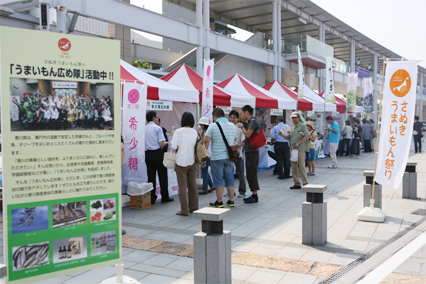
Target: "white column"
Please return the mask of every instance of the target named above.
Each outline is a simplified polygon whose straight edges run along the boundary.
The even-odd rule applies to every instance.
[[[203,38],[203,23],[202,18],[203,20],[202,8],[202,4],[203,0],[197,0],[196,5],[196,24],[198,28],[198,32],[199,44],[197,47],[196,54],[196,70],[197,74],[201,76],[203,71],[203,44],[202,46]]]
[[[420,73],[420,114],[419,118],[420,116],[420,121],[424,121],[423,116],[423,80],[424,74]]]
[[[319,93],[323,92],[325,89],[325,78],[324,80],[325,75],[324,70],[326,69],[320,69],[322,70],[318,70],[317,74],[318,78],[318,89]],[[323,26],[321,26],[323,25],[319,26],[319,41],[324,42],[325,42],[325,30]]]
[[[351,73],[354,73],[355,71],[355,43],[356,42],[352,41],[350,43],[350,67]]]
[[[277,5],[277,22],[278,26],[277,31],[277,73],[278,81],[280,81],[281,83],[282,77],[282,65],[281,67],[282,59],[282,48],[281,44],[282,40],[281,34],[282,36],[281,23],[281,0],[278,0]]]
[[[275,0],[270,4],[272,4],[273,16],[272,31],[273,47],[272,51],[274,52],[274,59],[275,57],[273,68],[273,80],[278,80],[278,76],[277,57],[277,48],[278,42],[277,34],[278,24],[277,22],[278,18],[277,13],[278,15],[277,6],[277,0]]]
[[[378,64],[378,57],[375,53],[374,55],[373,64],[373,79],[372,77],[373,85],[373,110],[375,125],[376,129],[378,129],[378,118],[377,99],[377,95],[378,93],[377,88],[377,84]]]
[[[210,0],[204,0],[204,18],[205,38],[204,57],[204,59],[209,60],[210,58],[210,46],[209,42],[210,26]]]

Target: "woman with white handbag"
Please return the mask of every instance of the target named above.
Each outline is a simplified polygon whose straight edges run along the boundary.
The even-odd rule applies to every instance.
[[[198,209],[198,191],[196,181],[196,170],[195,151],[194,151],[198,136],[197,130],[193,129],[195,123],[193,115],[189,112],[185,112],[182,116],[181,121],[181,127],[174,132],[171,147],[172,151],[176,151],[175,169],[179,188],[178,193],[181,206],[181,211],[177,212],[176,215],[187,216],[194,211]]]

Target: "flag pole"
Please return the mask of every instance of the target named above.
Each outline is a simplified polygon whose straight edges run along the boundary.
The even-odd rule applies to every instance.
[[[373,178],[372,191],[372,195],[370,201],[370,206],[362,209],[358,214],[358,220],[361,221],[380,222],[384,222],[386,216],[384,212],[379,208],[374,208],[375,199],[374,201],[375,187],[375,183],[376,185],[375,179],[377,166],[378,152],[378,148],[380,136],[381,124],[381,119],[383,99],[383,91],[385,72],[385,62],[386,58],[383,58],[383,71],[381,87],[381,92],[379,110],[378,116],[377,131],[377,135],[375,153],[375,162]],[[378,74],[373,74],[376,76]]]
[[[381,92],[379,108],[379,112],[377,128],[377,133],[375,157],[375,161],[374,172],[372,190],[372,198],[373,202],[370,202],[370,207],[374,207],[374,201],[375,185],[375,181],[374,181],[376,174],[377,163],[378,153],[378,146],[380,137],[381,123],[382,106],[383,96],[383,89],[385,73],[385,62],[386,58],[384,58],[383,61],[383,71],[381,88]]]

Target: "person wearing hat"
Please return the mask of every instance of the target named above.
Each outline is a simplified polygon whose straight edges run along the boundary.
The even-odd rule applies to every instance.
[[[293,123],[289,135],[284,135],[281,131],[277,134],[290,141],[291,149],[298,149],[298,161],[296,162],[291,161],[292,171],[292,176],[294,181],[294,185],[289,189],[301,189],[302,185],[299,179],[299,170],[303,185],[308,185],[307,174],[305,166],[305,156],[306,152],[309,152],[309,145],[308,141],[309,137],[309,132],[305,124],[300,121],[300,117],[298,112],[293,112],[291,116]]]
[[[307,121],[306,124],[308,130],[310,134],[309,135],[309,151],[307,157],[308,170],[309,170],[307,174],[309,176],[315,176],[315,144],[317,137],[317,133],[315,130],[314,125],[312,121]]]
[[[208,171],[208,170],[210,166],[210,159],[208,160],[200,163],[203,181],[203,187],[201,191],[198,191],[198,194],[206,194],[215,190],[213,187],[212,179]],[[200,136],[203,138],[210,124],[208,118],[206,117],[201,117],[199,120],[197,130]],[[211,147],[208,147],[207,151],[210,157],[211,157]],[[210,187],[210,189],[207,188]]]

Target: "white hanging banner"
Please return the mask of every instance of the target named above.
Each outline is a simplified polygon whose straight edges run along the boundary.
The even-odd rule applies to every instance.
[[[202,104],[202,112],[201,110],[202,117],[206,117],[209,119],[209,123],[212,123],[213,117],[212,118],[213,104],[213,88],[214,68],[214,59],[210,60],[204,60],[203,81]]]
[[[147,182],[147,172],[145,162],[145,128],[147,99],[147,84],[129,83],[123,83],[123,108],[122,133],[125,150],[122,171],[122,183],[126,185],[131,181],[140,182]]]
[[[410,148],[413,129],[414,118],[416,99],[416,93],[418,61],[393,61],[386,64],[386,79],[383,90],[382,120],[380,131],[379,151],[378,156],[375,180],[380,184],[390,186],[396,190],[401,183],[405,170]]]
[[[305,81],[303,64],[300,52],[300,48],[298,45],[298,79],[297,77],[298,84],[298,88],[297,99],[303,99],[304,95],[304,89]]]
[[[326,62],[325,79],[325,102],[328,103],[336,103],[335,96],[334,84],[334,80],[332,66],[332,59],[329,57],[326,58]]]
[[[374,103],[378,104],[376,103],[378,102],[373,102],[373,86],[372,79],[371,77],[369,78],[365,78],[363,79],[364,91],[363,108],[363,112],[365,113],[369,113],[373,112],[373,109]]]
[[[315,74],[311,73],[310,76],[310,80],[309,85],[312,90],[314,88],[315,80]]]
[[[356,100],[357,81],[358,77],[358,73],[348,73],[347,76],[348,76],[347,93],[347,111],[350,112],[355,112]]]

